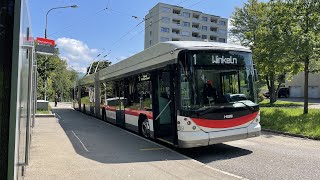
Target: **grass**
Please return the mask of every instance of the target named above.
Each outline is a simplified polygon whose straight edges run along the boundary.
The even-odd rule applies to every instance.
[[[36,112],[36,114],[51,114],[51,109],[52,109],[50,105],[48,106],[48,110],[44,109],[38,109]]]
[[[320,111],[315,109],[309,109],[309,113],[305,115],[302,108],[276,108],[273,107],[269,108],[261,108],[261,124],[263,128],[278,131],[289,133],[302,135],[316,138],[320,138]]]
[[[50,114],[52,113],[48,110],[41,109],[37,110],[36,114]]]
[[[302,106],[301,107],[303,106],[303,102],[294,102],[286,101],[278,100],[271,106],[270,105],[270,100],[268,99],[266,99],[259,103],[260,105],[260,107],[298,107]]]

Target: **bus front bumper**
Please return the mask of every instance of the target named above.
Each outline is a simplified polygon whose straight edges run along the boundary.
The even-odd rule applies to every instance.
[[[247,126],[249,127],[236,129],[222,131],[208,132],[201,131],[191,132],[184,132],[178,131],[178,144],[180,148],[188,148],[204,146],[221,143],[225,142],[238,140],[255,137],[260,136],[261,132],[261,127],[259,123],[254,123]]]

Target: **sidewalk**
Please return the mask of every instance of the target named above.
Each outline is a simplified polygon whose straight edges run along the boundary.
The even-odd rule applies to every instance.
[[[76,111],[67,107],[71,105],[64,104],[59,107],[54,109],[57,118],[37,118],[32,138],[30,164],[27,169],[25,180],[50,179],[117,179],[166,179],[213,179],[217,180],[222,179],[238,179],[242,178],[212,168],[155,143],[139,137],[121,129]]]

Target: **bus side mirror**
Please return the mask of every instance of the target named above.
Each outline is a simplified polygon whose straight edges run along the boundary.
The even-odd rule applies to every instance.
[[[254,63],[253,66],[254,70],[253,68],[254,77],[254,81],[257,82],[258,80],[258,73],[256,67],[256,66]]]

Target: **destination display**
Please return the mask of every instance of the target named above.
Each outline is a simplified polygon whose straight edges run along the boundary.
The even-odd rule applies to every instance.
[[[245,65],[245,59],[241,54],[231,53],[222,53],[224,52],[219,53],[199,52],[197,53],[192,53],[190,58],[193,65],[215,65],[234,66],[241,66]]]

